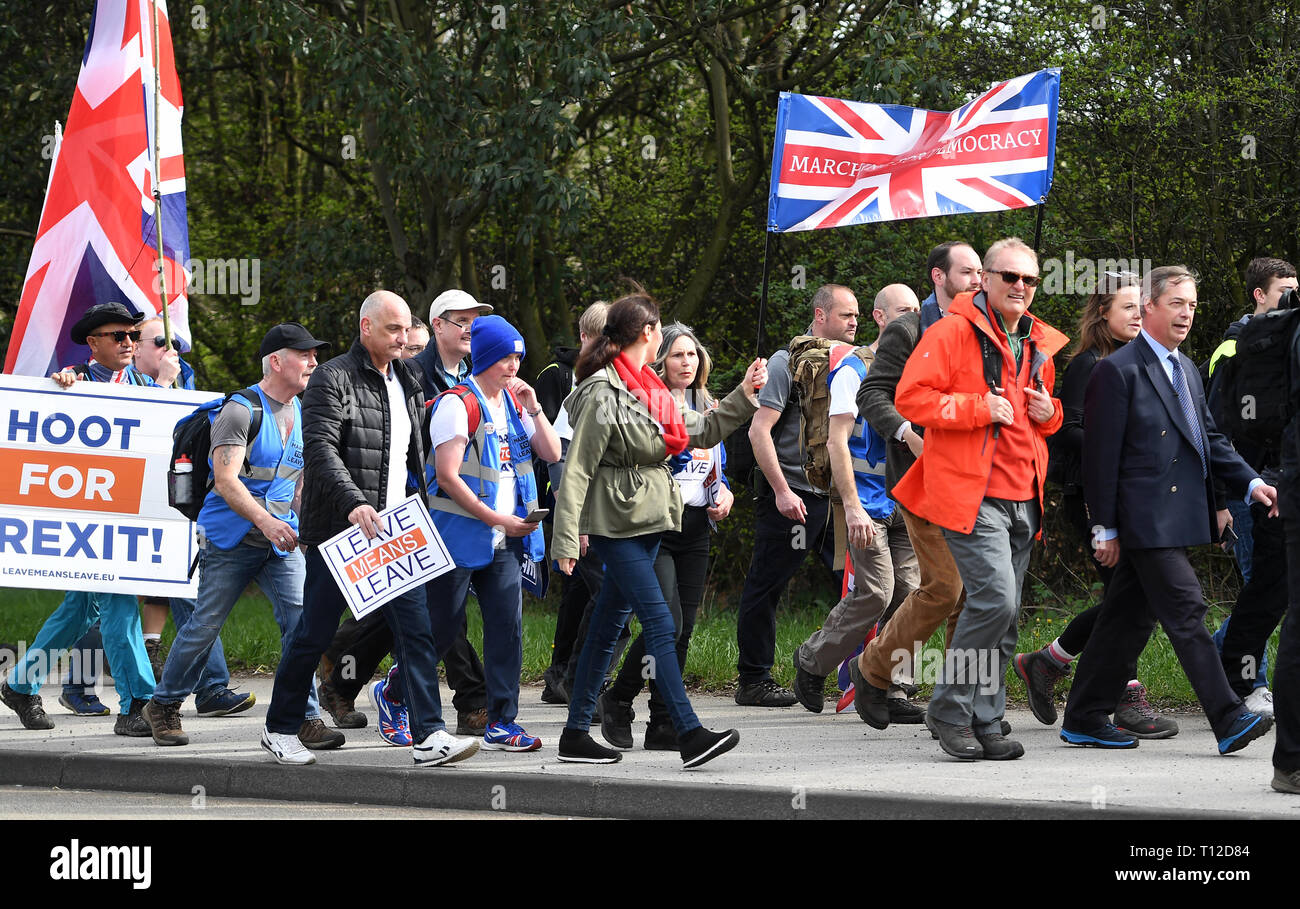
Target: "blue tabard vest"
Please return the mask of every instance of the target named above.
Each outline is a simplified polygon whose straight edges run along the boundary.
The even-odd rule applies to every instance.
[[[479,403],[480,420],[473,437],[466,446],[459,474],[468,487],[490,508],[495,509],[501,463],[500,446],[503,441],[508,441],[516,488],[514,515],[523,518],[537,508],[538,491],[533,471],[531,446],[520,416],[509,394],[503,391],[508,426],[503,434],[502,427],[493,425],[487,403],[474,383],[465,382]],[[426,463],[427,502],[434,524],[458,567],[477,568],[489,564],[493,560],[492,528],[467,512],[437,486],[436,451],[431,444]],[[524,556],[533,562],[545,558],[544,536],[540,528],[521,540]],[[431,412],[435,411],[449,392],[435,399]]]
[[[246,465],[240,469],[239,477],[254,499],[273,516],[298,530],[298,516],[291,508],[297,481],[304,466],[300,403],[297,398],[293,399],[294,421],[292,431],[286,443],[282,443],[278,421],[272,417],[267,397],[259,386],[253,387],[261,399],[264,415],[258,435],[247,447]],[[220,550],[229,550],[239,544],[253,526],[250,521],[236,513],[214,489],[208,493],[197,522],[203,526],[207,539]],[[230,401],[239,403],[251,411],[250,404],[236,395]],[[218,410],[214,408],[209,414],[209,420],[215,422]],[[283,557],[288,554],[275,548],[276,555]],[[212,466],[209,456],[209,471]]]
[[[894,502],[886,495],[885,472],[886,446],[884,441],[859,413],[848,439],[848,446],[860,501],[868,515],[878,520],[888,518],[894,511]],[[858,375],[859,381],[866,380],[867,367],[855,353],[845,356],[828,377],[828,384],[840,369],[849,367]]]

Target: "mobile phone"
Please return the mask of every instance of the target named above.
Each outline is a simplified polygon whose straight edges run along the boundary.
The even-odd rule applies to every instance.
[[[545,519],[550,513],[550,509],[538,508],[529,513],[524,520],[528,523],[539,523]]]
[[[1227,524],[1224,528],[1219,541],[1225,548],[1235,545],[1239,537],[1233,529],[1231,524]]]

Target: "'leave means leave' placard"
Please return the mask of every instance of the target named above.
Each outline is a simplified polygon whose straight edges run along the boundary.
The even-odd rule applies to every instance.
[[[321,545],[321,554],[356,618],[360,619],[392,599],[454,568],[455,564],[436,529],[422,500],[417,495],[379,513],[381,533],[368,541],[359,526],[350,527]]]

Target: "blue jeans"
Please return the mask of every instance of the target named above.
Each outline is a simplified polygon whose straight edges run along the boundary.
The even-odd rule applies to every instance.
[[[133,700],[149,700],[154,694],[153,673],[143,641],[138,603],[133,594],[70,591],[46,621],[26,652],[23,659],[10,673],[8,684],[17,693],[37,695],[57,652],[73,646],[98,619],[107,657],[112,667],[122,715],[128,713]]]
[[[584,731],[589,729],[598,691],[613,655],[615,642],[629,615],[634,611],[641,624],[646,651],[653,659],[651,675],[666,706],[679,738],[701,726],[686,695],[676,652],[677,635],[672,617],[654,568],[660,541],[658,533],[629,538],[590,537],[590,547],[605,564],[605,579],[593,610],[587,638],[578,660],[566,728]]]
[[[432,633],[442,659],[460,637],[471,581],[483,618],[483,664],[487,695],[486,706],[489,723],[514,723],[518,713],[519,682],[522,663],[522,640],[521,545],[518,540],[507,540],[507,548],[495,551],[491,563],[479,568],[456,568],[428,582],[424,591],[432,625]]]
[[[302,586],[302,619],[285,637],[265,727],[273,733],[296,734],[302,724],[311,690],[313,674],[319,659],[331,643],[347,604],[317,546],[306,546],[305,550],[305,580]],[[443,728],[435,645],[423,588],[404,593],[380,607],[393,633],[393,658],[398,662],[402,691],[394,694],[407,706],[410,729],[416,744]]]
[[[250,582],[255,580],[271,602],[275,618],[282,632],[282,651],[302,616],[304,560],[300,552],[294,551],[281,559],[273,550],[241,542],[231,549],[223,551],[210,543],[201,554],[199,597],[191,618],[178,630],[154,696],[159,703],[179,704],[194,690],[211,659],[211,654],[219,640],[219,632],[238,599]],[[307,719],[320,716],[313,685],[304,708]]]

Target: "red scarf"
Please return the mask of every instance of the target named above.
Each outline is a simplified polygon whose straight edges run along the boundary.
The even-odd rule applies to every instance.
[[[647,365],[636,371],[624,353],[620,353],[614,360],[613,364],[620,378],[629,390],[647,409],[662,431],[668,457],[682,453],[689,443],[689,437],[675,399],[657,374]]]

